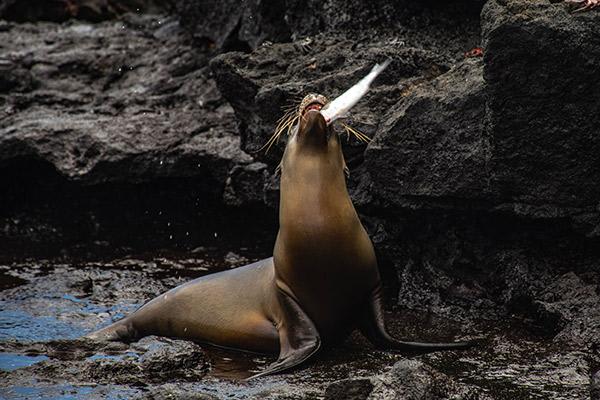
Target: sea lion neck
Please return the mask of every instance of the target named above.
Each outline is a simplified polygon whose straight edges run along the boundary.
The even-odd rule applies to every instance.
[[[344,175],[344,160],[339,139],[336,134],[329,138],[322,138],[312,132],[304,132],[305,137],[300,137],[300,133],[291,140],[285,150],[281,164],[281,178],[280,187],[282,204],[297,202],[308,204],[318,202],[323,206],[326,199],[331,197],[331,200],[339,201],[343,198],[349,198]]]
[[[338,229],[343,225],[360,224],[347,190],[344,172],[344,160],[338,135],[330,135],[326,143],[319,146],[299,142],[297,137],[290,140],[284,154],[281,166],[280,197],[280,207],[279,211],[280,233],[284,234],[299,231],[307,232],[313,229],[322,233]],[[304,234],[300,233],[291,235],[298,238]]]

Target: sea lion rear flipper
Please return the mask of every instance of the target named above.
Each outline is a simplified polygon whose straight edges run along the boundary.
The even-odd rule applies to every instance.
[[[411,342],[401,341],[394,338],[386,331],[383,308],[382,293],[380,284],[373,292],[368,302],[365,306],[364,313],[360,325],[361,332],[379,349],[419,354],[442,350],[461,349],[465,349],[475,346],[476,342],[431,343]]]
[[[320,347],[321,341],[317,330],[314,324],[294,299],[280,289],[278,289],[278,298],[280,306],[283,312],[283,321],[279,329],[280,353],[277,361],[271,364],[265,369],[259,373],[247,379],[252,379],[271,374],[275,374],[294,367],[302,363],[315,353]]]
[[[113,341],[130,342],[138,339],[137,332],[133,326],[130,317],[126,317],[108,326],[90,333],[83,337],[95,341],[105,341],[103,342]]]

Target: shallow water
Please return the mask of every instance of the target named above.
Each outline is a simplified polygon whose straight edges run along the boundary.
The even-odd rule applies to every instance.
[[[118,344],[97,348],[73,340],[134,310],[145,301],[189,279],[219,270],[243,265],[257,258],[255,254],[241,252],[237,254],[206,250],[192,254],[173,254],[157,257],[145,255],[98,261],[28,261],[0,266],[0,377],[3,383],[0,392],[1,399],[63,399],[128,398],[173,391],[190,391],[235,399],[278,398],[285,394],[295,393],[291,398],[320,398],[329,384],[337,380],[372,376],[383,373],[403,356],[376,351],[359,335],[355,334],[341,346],[322,352],[311,363],[293,372],[249,382],[243,380],[274,360],[270,357],[154,338],[145,339],[138,344]],[[427,340],[450,340],[456,337],[488,335],[488,342],[478,349],[461,352],[440,352],[417,358],[460,382],[477,386],[496,399],[588,399],[590,354],[555,343],[548,339],[536,336],[519,320],[483,321],[466,325],[407,310],[388,310],[386,317],[391,331],[399,337]],[[185,364],[191,358],[196,364]]]
[[[23,400],[35,399],[44,400],[74,400],[94,398],[100,398],[108,400],[113,400],[129,398],[138,396],[142,391],[126,387],[110,385],[100,386],[54,385],[56,386],[47,386],[39,387],[15,386],[8,388],[0,388],[0,398],[6,399]]]
[[[40,355],[38,356],[30,356],[22,354],[14,353],[0,353],[0,370],[7,371],[11,371],[17,369],[26,367],[42,361],[48,360],[48,357]]]

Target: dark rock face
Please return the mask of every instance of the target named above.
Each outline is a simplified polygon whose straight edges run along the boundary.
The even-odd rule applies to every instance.
[[[14,26],[1,34],[6,47],[2,57],[7,68],[0,100],[4,106],[0,126],[0,161],[4,164],[19,158],[30,158],[47,161],[63,175],[87,184],[115,181],[142,181],[162,176],[198,176],[209,170],[215,174],[215,180],[223,183],[232,163],[250,161],[240,150],[233,115],[228,105],[224,104],[205,66],[206,58],[201,54],[196,55],[185,44],[176,20],[162,17],[132,17],[123,21],[93,25],[77,23],[55,26]],[[26,56],[18,52],[22,47],[29,48],[43,38],[44,44]],[[111,46],[103,45],[110,36]]]
[[[233,206],[262,206],[268,204],[273,206],[276,200],[267,198],[268,188],[271,176],[267,170],[267,165],[260,162],[253,163],[234,167],[230,172],[223,195],[223,201],[227,204]]]
[[[375,140],[369,145],[365,154],[366,168],[373,180],[373,192],[388,203],[402,207],[411,198],[443,199],[454,198],[481,200],[490,196],[488,164],[491,150],[485,126],[485,87],[482,74],[482,62],[472,59],[464,62],[429,83],[408,89],[404,98],[394,105],[380,123]]]
[[[596,400],[600,399],[600,371],[597,371],[592,377],[591,381],[590,390],[591,400]]]
[[[600,83],[594,78],[600,62],[600,30],[597,13],[571,15],[565,7],[541,0],[533,1],[489,1],[482,13],[484,45],[486,49],[484,74],[488,85],[490,133],[494,148],[492,159],[493,180],[504,200],[535,205],[547,205],[562,209],[572,207],[595,210],[600,196],[600,165],[597,159],[600,149],[600,138],[597,134],[600,118],[595,111],[600,100]]]
[[[242,49],[255,48],[266,40],[284,41],[290,38],[290,32],[284,21],[286,13],[286,2],[256,0],[240,2],[233,1],[209,2],[183,0],[174,2],[178,12],[182,17],[182,23],[192,31],[194,37],[198,43],[211,47],[234,49]]]
[[[465,34],[465,26],[475,26],[461,23],[466,19],[476,21],[483,2],[478,0],[455,1],[451,4],[439,3],[434,1],[422,2],[414,2],[405,0],[392,2],[381,0],[371,2],[330,0],[322,1],[293,0],[284,2],[265,0],[252,0],[241,3],[229,0],[216,3],[210,3],[194,0],[176,0],[174,4],[177,11],[182,17],[182,22],[199,41],[230,50],[243,46],[255,49],[266,41],[277,42],[298,40],[305,36],[311,36],[326,32],[343,32],[347,35],[367,37],[374,35],[397,35],[399,31],[404,36],[419,35],[421,31],[429,29],[429,25],[441,24],[452,31],[453,37]],[[449,44],[453,47],[457,44],[447,37],[438,34],[435,39]]]
[[[376,139],[365,152],[369,172],[374,181],[374,192],[386,203],[419,207],[450,199],[459,199],[483,207],[535,219],[551,219],[568,218],[576,230],[592,237],[598,234],[598,162],[597,118],[590,107],[598,103],[593,63],[597,58],[598,27],[596,15],[572,16],[562,5],[541,1],[535,2],[519,1],[487,2],[482,17],[484,46],[483,81],[480,62],[467,61],[427,85],[421,85],[389,111],[378,128]],[[570,42],[574,36],[581,40],[583,48],[575,50]],[[555,80],[550,77],[566,74],[568,78]],[[555,60],[573,60],[566,66]],[[563,47],[574,54],[565,55]],[[583,97],[590,100],[582,105]]]
[[[0,3],[0,18],[12,21],[24,22],[27,21],[51,21],[60,22],[65,21],[71,18],[76,18],[96,22],[113,18],[120,14],[127,12],[136,12],[145,11],[154,6],[153,1],[141,0],[2,0]]]
[[[186,224],[201,210],[211,210],[222,203],[221,198],[230,169],[235,165],[245,165],[252,159],[241,150],[234,114],[217,89],[207,64],[208,56],[193,50],[186,35],[173,17],[130,14],[119,21],[90,24],[73,21],[58,25],[49,23],[27,24],[1,23],[0,36],[0,180],[4,192],[0,202],[0,230],[2,254],[7,254],[15,242],[31,242],[24,247],[57,247],[73,241],[102,240],[123,235],[123,221],[133,229],[122,237],[138,237],[139,232],[156,232],[155,224],[172,227]],[[167,241],[190,238],[199,230],[188,225],[162,236]],[[111,226],[122,226],[109,233]]]

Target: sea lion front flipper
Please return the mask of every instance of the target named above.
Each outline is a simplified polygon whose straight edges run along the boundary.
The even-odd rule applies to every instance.
[[[378,349],[395,351],[408,353],[419,354],[442,350],[463,349],[469,348],[475,346],[477,342],[428,343],[400,341],[392,337],[386,330],[384,317],[381,285],[379,285],[373,292],[368,302],[365,306],[360,326],[362,332]]]
[[[320,347],[321,341],[317,330],[314,324],[294,299],[282,290],[278,288],[277,292],[279,303],[283,313],[281,326],[279,329],[280,353],[277,361],[271,364],[264,370],[248,379],[252,379],[266,375],[278,373],[296,366],[302,363],[315,353]]]

